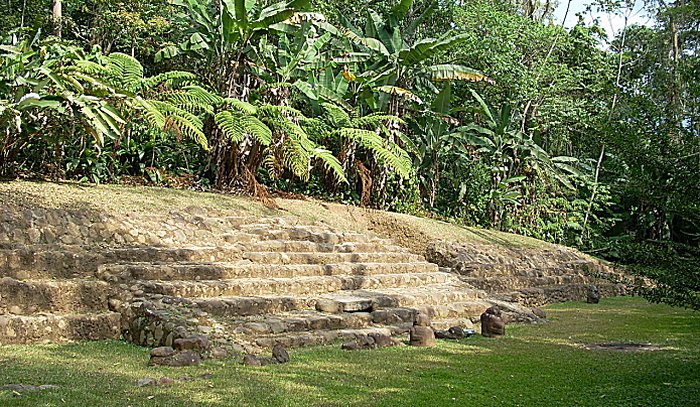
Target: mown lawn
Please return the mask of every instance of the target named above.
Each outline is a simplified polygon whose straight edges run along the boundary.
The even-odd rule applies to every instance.
[[[527,326],[508,326],[507,337],[495,340],[475,337],[456,342],[440,341],[438,348],[426,349],[403,347],[371,351],[345,352],[334,346],[291,351],[293,361],[285,365],[249,368],[230,362],[208,362],[193,368],[147,367],[148,351],[125,343],[111,342],[31,346],[0,346],[0,385],[12,383],[59,385],[59,389],[16,394],[11,391],[0,391],[0,406],[248,406],[307,406],[443,406],[700,406],[700,313],[648,303],[640,298],[605,299],[599,304],[568,303],[547,307],[550,323]],[[630,352],[585,349],[582,345],[603,342],[644,342],[660,346],[662,350]],[[136,387],[139,378],[195,376],[212,373],[211,379],[175,383],[169,386]]]

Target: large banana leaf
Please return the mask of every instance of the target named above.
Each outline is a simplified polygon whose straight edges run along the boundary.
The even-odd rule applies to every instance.
[[[422,104],[423,103],[422,99],[410,91],[406,89],[399,87],[395,86],[385,85],[386,86],[381,86],[377,88],[377,92],[378,91],[392,95],[398,96],[405,99],[413,101],[417,103]]]
[[[419,41],[407,49],[400,51],[398,56],[399,62],[405,65],[414,65],[420,63],[453,46],[465,41],[470,37],[467,33],[457,35],[445,36],[439,39],[426,38]]]
[[[434,81],[446,81],[463,80],[475,82],[483,81],[494,84],[494,81],[479,71],[461,65],[453,64],[438,64],[428,67],[428,70],[431,74],[431,79]]]

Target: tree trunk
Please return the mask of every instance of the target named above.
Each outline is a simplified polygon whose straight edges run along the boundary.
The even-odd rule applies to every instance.
[[[54,26],[53,34],[60,38],[62,35],[62,0],[53,0],[52,15]]]

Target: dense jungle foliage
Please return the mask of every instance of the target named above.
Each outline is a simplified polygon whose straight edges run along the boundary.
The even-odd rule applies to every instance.
[[[700,309],[700,0],[645,0],[644,9],[653,21],[648,25],[626,24],[611,38],[596,21],[567,28],[553,20],[557,2],[524,0],[409,0],[344,2],[308,0],[71,0],[4,0],[0,8],[0,177],[138,183],[248,193],[268,201],[271,191],[312,195],[325,199],[442,218],[459,223],[494,228],[570,245],[633,267],[629,269],[654,279],[659,284],[644,293],[652,299]],[[628,20],[636,2],[599,0],[589,7]]]

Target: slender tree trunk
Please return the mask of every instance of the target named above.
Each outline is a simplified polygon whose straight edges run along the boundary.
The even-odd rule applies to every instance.
[[[52,15],[53,20],[54,24],[54,29],[53,34],[58,37],[62,37],[62,0],[53,0]]]

